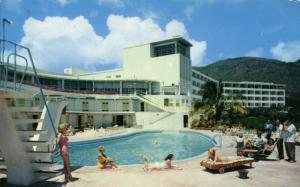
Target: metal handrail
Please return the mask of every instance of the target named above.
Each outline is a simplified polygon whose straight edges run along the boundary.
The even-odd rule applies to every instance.
[[[15,55],[15,61],[14,66],[15,64],[14,71],[14,83],[16,84],[16,57],[18,56],[22,58],[24,57],[26,59],[25,61],[27,62],[27,59],[23,56],[17,54],[17,46],[19,49],[23,49],[28,52],[27,53],[29,57],[32,67],[34,74],[34,76],[37,82],[37,86],[39,87],[40,94],[41,94],[44,105],[46,108],[47,113],[51,123],[52,129],[56,138],[58,135],[58,134],[54,126],[53,118],[52,117],[50,113],[49,108],[47,104],[45,96],[41,86],[40,82],[35,66],[34,61],[29,48],[11,41],[2,39],[1,38],[0,43],[4,43],[6,42],[14,46],[14,53],[11,54],[14,55]],[[5,80],[7,86],[7,82],[8,68],[7,70],[9,63],[9,58],[8,56],[8,60],[6,63],[6,75]],[[21,83],[20,81],[20,85],[22,84],[23,80],[24,77],[23,76]],[[3,59],[4,61],[4,56],[0,59]],[[3,66],[4,64],[6,62],[3,62]],[[26,66],[26,70],[27,72],[27,68]],[[16,85],[15,87],[16,90]],[[56,146],[57,148],[57,143]],[[27,64],[28,66],[28,63]]]
[[[7,57],[7,65],[9,65],[9,60],[12,55],[16,56],[25,60],[26,64],[25,69],[23,72],[22,77],[19,84],[19,91],[21,90],[21,86],[24,79],[25,75],[27,71],[28,66],[28,62],[26,58],[27,57],[25,57],[21,55],[19,55],[15,53],[10,53]],[[8,71],[6,71],[6,76],[5,76],[7,79]],[[16,66],[16,61],[14,65]],[[18,80],[15,80],[15,84],[16,82]],[[13,73],[16,74],[16,71]],[[6,82],[7,84],[7,81]],[[16,90],[16,87],[15,88]]]

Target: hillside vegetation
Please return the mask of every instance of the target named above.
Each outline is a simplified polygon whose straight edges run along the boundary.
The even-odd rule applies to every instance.
[[[239,57],[241,58],[236,58],[221,60],[207,66],[203,67],[194,67],[201,72],[218,80],[227,81],[249,81],[266,82],[270,82],[282,84],[286,84],[286,92],[287,98],[286,102],[288,106],[292,106],[300,112],[300,60],[293,62],[285,62],[277,60],[261,58],[251,57]]]
[[[203,67],[195,67],[199,70],[205,74],[219,80],[228,81],[250,81],[267,82],[271,82],[283,84],[286,84],[286,90],[289,92],[300,92],[300,59],[296,62],[291,62],[287,63],[282,61],[270,59],[250,57],[240,57],[242,58],[237,58],[221,60],[207,66]]]

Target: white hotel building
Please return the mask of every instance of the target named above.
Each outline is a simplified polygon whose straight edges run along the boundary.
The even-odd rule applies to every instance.
[[[285,106],[285,84],[277,84],[265,82],[252,82],[246,81],[238,82],[226,81],[222,81],[223,93],[224,98],[225,102],[240,102],[243,106],[248,108],[259,107],[281,107]],[[200,88],[205,82],[210,81],[214,82],[218,84],[218,80],[212,78],[200,72],[193,68],[192,73],[192,91],[193,95],[199,94]],[[194,99],[201,99],[201,96],[193,96]]]
[[[46,95],[62,95],[67,99],[68,103],[66,113],[62,119],[68,122],[74,127],[92,125],[97,127],[117,125],[122,126],[143,126],[143,128],[153,128],[160,127],[174,129],[188,126],[188,112],[192,109],[193,101],[201,98],[198,93],[201,86],[208,81],[212,81],[217,82],[217,80],[207,76],[193,68],[191,64],[190,51],[191,43],[182,37],[174,37],[174,38],[143,44],[125,48],[123,52],[123,67],[120,69],[116,69],[108,71],[92,72],[88,72],[72,68],[65,69],[63,74],[54,73],[41,70],[38,70],[39,78]],[[273,105],[278,106],[285,105],[285,90],[284,85],[270,83],[250,82],[223,82],[224,90],[224,94],[229,102],[231,101],[230,96],[239,93],[246,97],[241,101],[245,107],[269,107]],[[35,91],[37,82],[34,78],[32,69],[29,68],[25,74],[22,88],[26,90]],[[20,80],[24,71],[24,66],[17,66],[17,79]],[[14,77],[13,67],[8,74],[8,81],[12,81]],[[40,100],[36,95],[33,104],[38,105]],[[20,100],[19,105],[27,105],[27,102]]]

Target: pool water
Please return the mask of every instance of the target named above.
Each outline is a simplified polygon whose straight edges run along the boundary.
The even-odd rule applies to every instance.
[[[171,153],[175,155],[175,160],[185,159],[199,155],[205,152],[209,148],[214,146],[211,140],[206,136],[202,134],[194,132],[186,132],[182,131],[176,132],[163,132],[141,132],[121,137],[115,137],[110,139],[102,140],[101,139],[97,140],[78,142],[69,144],[69,150],[71,165],[74,166],[95,166],[97,161],[98,152],[98,148],[101,144],[105,146],[105,154],[108,156],[113,158],[117,164],[121,165],[138,164],[142,164],[141,154],[146,154],[149,158],[150,162],[162,162],[166,156]],[[54,159],[62,164],[61,158],[59,156]]]

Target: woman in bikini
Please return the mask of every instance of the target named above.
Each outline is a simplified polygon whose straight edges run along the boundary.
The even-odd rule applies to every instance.
[[[68,138],[66,135],[67,130],[68,126],[68,124],[64,123],[59,125],[58,130],[59,132],[57,142],[59,144],[60,148],[60,156],[62,157],[64,164],[65,182],[72,181],[73,181],[73,178],[71,174],[70,165],[69,155],[68,148]]]
[[[169,154],[164,160],[164,162],[160,163],[149,164],[149,160],[147,156],[143,155],[142,157],[144,161],[144,168],[142,168],[146,171],[160,170],[167,169],[176,169],[180,170],[182,169],[177,166],[173,165],[172,164],[172,160],[174,160],[174,158],[175,158],[173,154]]]
[[[242,156],[218,156],[216,152],[216,149],[212,148],[211,148],[209,149],[208,150],[208,156],[207,160],[215,162],[227,162],[236,160],[245,158]]]

